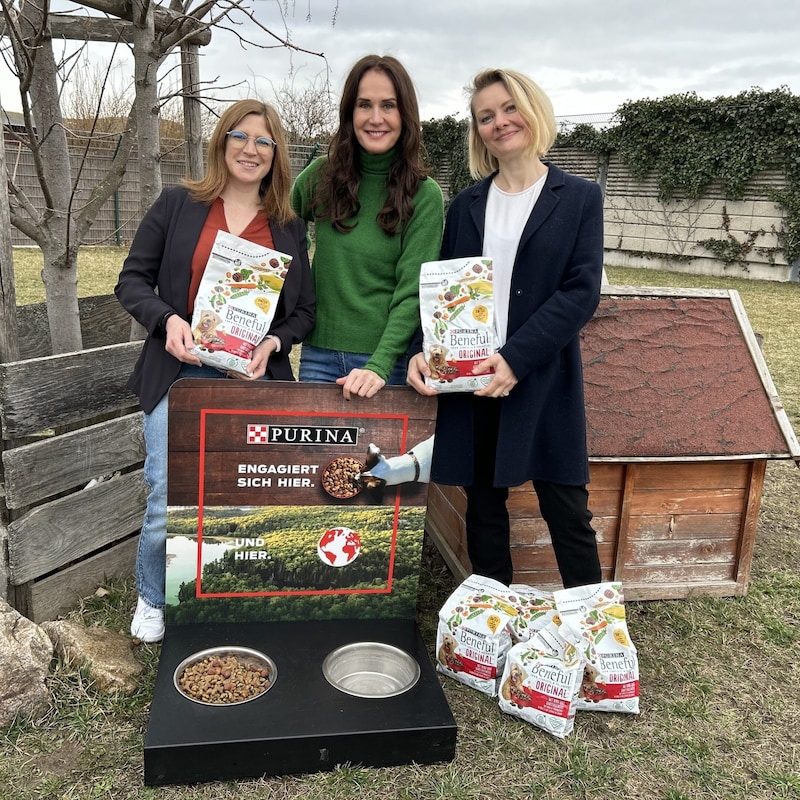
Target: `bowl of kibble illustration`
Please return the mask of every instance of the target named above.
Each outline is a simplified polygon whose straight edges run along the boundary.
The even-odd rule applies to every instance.
[[[321,477],[321,483],[324,491],[332,498],[345,500],[355,497],[362,491],[363,487],[358,477],[365,468],[360,460],[351,456],[341,456],[331,460],[323,469]]]
[[[274,685],[277,677],[277,669],[272,659],[257,650],[235,646],[222,646],[202,650],[186,658],[179,664],[174,673],[174,684],[179,693],[193,702],[211,706],[225,706],[238,705],[259,698]]]

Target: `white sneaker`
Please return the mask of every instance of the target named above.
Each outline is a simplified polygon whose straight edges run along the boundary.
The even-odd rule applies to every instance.
[[[131,635],[145,643],[154,643],[162,640],[165,632],[164,610],[152,607],[139,597],[131,625]]]

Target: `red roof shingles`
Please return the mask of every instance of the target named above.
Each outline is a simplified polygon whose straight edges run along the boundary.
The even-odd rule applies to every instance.
[[[612,296],[602,298],[594,317],[583,330],[582,340],[589,454],[591,458],[664,458],[731,457],[768,454],[785,457],[789,452],[729,297],[686,297]]]

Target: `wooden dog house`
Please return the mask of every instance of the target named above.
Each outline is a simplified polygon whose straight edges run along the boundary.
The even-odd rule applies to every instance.
[[[590,505],[598,538],[604,580],[622,580],[629,599],[671,599],[698,593],[718,596],[743,595],[747,589],[766,465],[769,459],[800,459],[800,447],[779,399],[737,291],[645,288],[605,287],[599,307],[582,334],[590,477]],[[561,587],[546,525],[539,514],[535,492],[530,484],[512,489],[509,499],[515,581],[548,589]],[[427,529],[451,569],[461,577],[471,572],[464,534],[465,497],[462,488],[430,484]]]

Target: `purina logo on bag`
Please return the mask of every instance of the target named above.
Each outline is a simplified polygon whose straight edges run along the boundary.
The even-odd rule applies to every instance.
[[[248,424],[246,442],[254,445],[267,444],[290,445],[327,445],[354,446],[358,444],[358,434],[360,430],[356,427],[292,426],[261,424]]]

